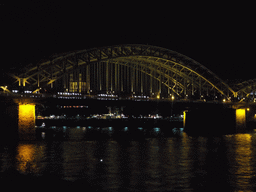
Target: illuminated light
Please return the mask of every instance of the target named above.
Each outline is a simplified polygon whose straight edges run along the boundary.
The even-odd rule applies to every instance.
[[[246,126],[246,113],[245,109],[236,109],[236,127],[239,128],[245,128]]]
[[[157,95],[157,99],[160,99],[160,95]]]
[[[226,99],[223,99],[223,102],[226,102]]]
[[[160,128],[153,128],[154,130],[154,132],[159,132],[160,130]]]
[[[236,161],[237,165],[236,173],[234,174],[241,175],[246,175],[246,179],[250,180],[251,178],[252,180],[252,175],[251,173],[253,172],[251,164],[252,164],[252,159],[250,158],[254,155],[253,154],[252,135],[248,134],[235,134],[234,136],[234,140],[236,145],[235,149],[234,147],[236,154],[235,152],[234,160]],[[241,186],[242,185],[238,186],[241,187]]]
[[[183,111],[183,129],[185,127],[186,123],[186,111]]]
[[[21,140],[22,139],[29,140],[33,139],[31,140],[35,139],[35,105],[33,104],[19,104],[18,121],[18,126]]]
[[[170,98],[173,100],[176,98],[173,96]]]
[[[16,157],[17,165],[16,163],[18,172],[27,173],[38,173],[42,170],[40,170],[41,165],[37,163],[42,162],[42,158],[43,160],[45,156],[45,146],[41,145],[29,144],[19,144],[17,147],[17,153]]]
[[[250,111],[250,108],[247,108],[247,111]]]
[[[42,138],[45,139],[45,132],[42,132],[41,135]]]
[[[27,145],[22,145],[18,146],[18,150],[17,148],[18,153],[17,157],[18,163],[18,170],[22,172],[26,172],[28,167],[32,165],[29,165],[33,162],[33,158],[34,150],[33,146],[30,144],[25,144]]]

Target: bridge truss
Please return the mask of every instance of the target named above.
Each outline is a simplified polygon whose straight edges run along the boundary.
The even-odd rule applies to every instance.
[[[233,89],[236,90],[236,91],[242,100],[246,100],[244,99],[255,102],[256,90],[256,79],[249,79],[251,80],[244,81],[233,86]]]
[[[40,63],[35,66],[27,67],[22,74],[13,74],[12,76],[19,82],[19,86],[31,86],[35,89],[41,87],[49,87],[58,91],[79,92],[89,94],[95,94],[100,92],[111,93],[123,93],[139,95],[145,95],[158,97],[160,96],[169,97],[173,96],[183,98],[196,96],[200,98],[209,97],[214,97],[218,96],[228,98],[238,94],[216,75],[208,69],[199,63],[188,57],[173,51],[159,47],[147,45],[129,44],[125,45],[119,45],[89,49],[59,55],[52,58],[45,62]]]

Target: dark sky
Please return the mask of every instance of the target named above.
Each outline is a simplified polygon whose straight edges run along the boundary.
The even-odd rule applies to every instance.
[[[159,4],[155,3],[142,5],[123,2],[119,4],[97,3],[91,4],[52,4],[32,3],[28,4],[20,3],[19,4],[7,3],[0,5],[1,43],[2,50],[1,55],[1,72],[5,71],[11,68],[17,68],[49,58],[52,54],[103,46],[129,43],[148,44],[167,48],[185,55],[199,62],[211,70],[223,79],[241,79],[245,80],[255,78],[254,60],[256,37],[256,29],[254,25],[255,16],[252,4],[194,4],[163,3]]]

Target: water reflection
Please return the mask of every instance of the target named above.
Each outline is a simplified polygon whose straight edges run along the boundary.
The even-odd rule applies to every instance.
[[[236,183],[240,189],[247,190],[250,183],[250,181],[253,175],[251,163],[252,153],[252,148],[251,144],[252,142],[251,140],[252,136],[248,134],[236,134],[234,137],[235,145],[234,143],[235,157],[235,162],[236,174],[235,172],[236,178]]]
[[[44,167],[43,163],[45,156],[45,145],[29,144],[20,143],[17,147],[17,154],[16,158],[17,162],[17,170],[18,170],[22,173],[32,173],[36,174],[41,172],[43,170],[40,170]]]
[[[225,136],[213,137],[189,136],[185,133],[180,133],[178,137],[165,137],[162,135],[159,137],[147,138],[133,141],[132,139],[120,140],[115,140],[112,138],[94,140],[90,141],[85,136],[88,132],[81,128],[66,128],[67,139],[63,140],[58,140],[26,142],[19,142],[16,147],[10,149],[4,148],[0,150],[0,173],[12,164],[21,173],[25,174],[54,175],[57,177],[69,180],[76,181],[82,180],[96,185],[106,190],[117,190],[125,189],[129,191],[199,191],[203,188],[204,189],[220,190],[220,186],[225,191],[255,191],[255,186],[256,162],[255,158],[256,152],[256,135],[252,133],[237,134]]]

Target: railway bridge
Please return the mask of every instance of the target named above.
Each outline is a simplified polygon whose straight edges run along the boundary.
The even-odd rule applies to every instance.
[[[254,105],[255,99],[256,79],[230,85],[217,76],[217,75],[203,65],[186,56],[171,50],[155,46],[138,44],[125,44],[123,45],[118,45],[102,47],[70,52],[52,56],[48,59],[25,67],[14,73],[8,73],[13,79],[11,86],[1,85],[2,90],[1,95],[7,98],[11,98],[18,104],[19,120],[24,113],[28,118],[28,113],[20,112],[29,109],[23,106],[33,106],[28,110],[29,114],[33,114],[35,104],[31,101],[42,100],[47,98],[66,99],[86,99],[91,98],[115,100],[143,100],[175,102],[186,103],[190,102],[217,103],[224,106],[228,106],[236,110],[236,115],[242,114],[242,122],[245,118],[246,110]]]

